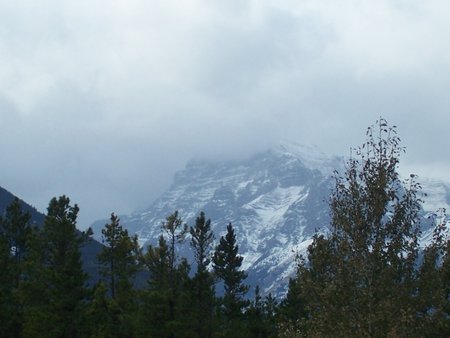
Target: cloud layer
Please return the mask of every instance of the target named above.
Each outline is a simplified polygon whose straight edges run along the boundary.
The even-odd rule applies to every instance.
[[[408,150],[404,160],[405,169],[450,180],[449,138],[450,26],[447,16],[450,6],[446,1],[381,0],[376,2],[352,0],[337,1],[221,1],[128,0],[60,1],[14,1],[0,6],[0,111],[2,166],[0,184],[44,210],[49,198],[65,193],[81,206],[81,227],[114,211],[121,213],[147,206],[170,183],[171,175],[193,157],[223,157],[244,156],[267,147],[281,139],[316,144],[329,153],[347,154],[349,148],[363,142],[365,129],[381,115],[399,127],[399,134]]]

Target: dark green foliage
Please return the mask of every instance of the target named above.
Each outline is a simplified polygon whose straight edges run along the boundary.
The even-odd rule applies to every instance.
[[[7,208],[4,217],[0,217],[0,233],[10,249],[11,256],[16,265],[16,269],[19,270],[26,250],[26,246],[31,229],[30,228],[30,223],[31,215],[27,212],[23,212],[21,204],[18,198],[15,198],[11,204]],[[16,275],[17,277],[16,281],[18,282],[20,272],[18,271]]]
[[[191,242],[190,243],[193,250],[195,259],[197,266],[197,274],[207,270],[208,266],[211,261],[210,252],[212,243],[214,239],[214,236],[211,230],[211,219],[206,220],[204,212],[201,212],[198,218],[197,216],[195,227],[190,227]]]
[[[42,232],[35,228],[31,234],[27,250],[28,254],[24,262],[24,279],[20,284],[19,288],[21,305],[23,305],[24,322],[23,329],[23,336],[44,337],[46,331],[51,332],[50,326],[53,319],[50,312],[50,295],[48,269],[44,269],[44,256],[45,244]]]
[[[162,224],[162,228],[165,232],[167,236],[168,250],[169,270],[169,282],[171,285],[175,283],[174,277],[176,268],[177,260],[177,246],[183,242],[188,231],[188,225],[183,223],[182,219],[178,215],[178,211],[176,211],[167,217],[165,222]]]
[[[108,284],[112,299],[119,298],[124,298],[129,296],[132,289],[132,281],[138,269],[139,249],[136,236],[132,237],[128,236],[128,231],[123,229],[117,216],[112,214],[110,223],[105,225],[105,227],[102,231],[103,242],[105,246],[98,256],[98,262],[102,265],[101,274],[105,279]]]
[[[15,286],[15,270],[14,261],[11,255],[11,248],[6,240],[3,236],[0,236],[0,324],[1,322],[0,331],[0,336],[5,337],[14,337],[15,335],[16,328],[21,325],[21,315],[18,311],[20,310],[19,303],[15,296],[17,289]]]
[[[299,280],[299,278],[291,278],[289,281],[287,296],[282,300],[278,310],[277,323],[281,323],[280,334],[281,337],[293,337],[295,332],[299,336],[307,336],[307,322],[309,318],[308,314],[309,314],[306,303],[304,292],[301,287],[302,285]],[[297,276],[303,274],[304,272],[300,270],[305,268],[304,263],[305,262],[299,261],[299,271],[297,272]]]
[[[210,226],[211,222],[210,219],[206,220],[205,215],[202,211],[197,219],[194,227],[190,227],[191,240],[190,244],[194,252],[195,262],[197,266],[197,270],[191,282],[191,312],[193,320],[194,331],[198,337],[211,337],[213,333],[214,325],[215,293],[214,285],[215,283],[212,273],[208,271],[208,267],[211,261],[211,256],[212,244],[214,237]]]
[[[221,237],[219,244],[215,250],[213,258],[213,266],[216,276],[223,282],[224,290],[224,295],[220,302],[220,320],[222,323],[221,330],[226,337],[235,335],[238,332],[242,332],[242,318],[244,308],[248,305],[248,301],[244,299],[244,295],[248,292],[249,287],[243,283],[247,276],[246,272],[240,269],[242,263],[243,257],[237,254],[239,248],[236,242],[236,236],[231,222],[227,227],[227,231],[226,235]]]
[[[128,231],[123,229],[117,216],[112,213],[110,223],[105,225],[105,227],[102,231],[103,242],[105,246],[98,256],[98,260],[101,265],[100,273],[108,287],[110,298],[106,299],[103,310],[108,312],[102,315],[112,319],[110,327],[111,330],[110,337],[121,337],[132,336],[133,329],[131,324],[135,315],[136,310],[135,297],[133,287],[133,280],[138,270],[138,263],[140,256],[139,248],[136,236],[132,237],[128,236]],[[100,296],[103,289],[102,284],[97,289],[96,296]],[[98,311],[102,308],[96,307],[92,310],[99,315]],[[100,301],[102,298],[96,298]]]
[[[169,286],[170,263],[169,256],[169,249],[166,241],[162,235],[161,235],[159,239],[158,247],[149,246],[146,253],[143,258],[143,263],[150,273],[150,278],[148,282],[150,290],[158,290]]]
[[[63,196],[50,201],[44,224],[41,228],[28,228],[29,215],[22,213],[17,202],[9,208],[4,218],[0,219],[0,264],[3,272],[0,276],[0,309],[2,337],[195,337],[246,336],[250,331],[268,337],[272,329],[273,312],[268,312],[262,302],[257,302],[255,316],[251,311],[244,315],[244,310],[248,303],[243,297],[249,288],[242,283],[247,274],[239,269],[243,259],[237,254],[238,248],[232,226],[228,225],[228,232],[217,248],[215,258],[215,269],[223,282],[227,294],[218,301],[215,294],[215,277],[208,269],[211,259],[213,234],[210,228],[210,220],[206,220],[204,213],[200,214],[194,226],[190,228],[191,244],[194,253],[196,272],[191,279],[189,275],[190,267],[186,259],[178,256],[178,246],[182,245],[187,229],[176,212],[168,217],[162,227],[167,237],[161,236],[157,247],[149,247],[144,257],[140,255],[136,238],[131,238],[121,225],[118,218],[113,214],[110,223],[102,230],[104,246],[98,257],[102,281],[98,282],[91,291],[86,288],[86,274],[81,267],[80,248],[88,238],[88,234],[78,232],[75,227],[79,207],[70,205],[70,200]],[[147,290],[136,292],[132,286],[133,278],[138,268],[138,259],[142,262],[150,274]],[[251,320],[253,324],[246,326],[245,320]],[[269,303],[276,306],[273,298]]]
[[[167,236],[168,241],[161,234],[158,247],[149,246],[147,252],[143,258],[143,263],[149,272],[148,288],[143,293],[140,319],[146,321],[140,327],[140,335],[144,337],[190,337],[194,336],[190,328],[192,325],[189,315],[190,305],[189,291],[190,285],[189,271],[190,267],[185,258],[179,259],[177,253],[177,245],[180,245],[183,241],[187,231],[187,225],[183,225],[182,221],[178,216],[178,212],[175,212],[166,218],[166,222],[161,225]]]
[[[435,228],[433,242],[424,250],[423,261],[419,269],[418,288],[418,321],[421,325],[421,329],[424,336],[431,337],[440,337],[447,336],[450,332],[450,241],[445,235],[445,230],[446,216],[442,212]]]
[[[117,307],[117,303],[111,301],[111,299],[108,295],[108,289],[103,282],[101,282],[95,286],[93,292],[93,296],[86,313],[87,328],[83,336],[95,338],[123,337],[122,333],[124,329],[118,328],[119,314],[122,310]]]
[[[238,254],[239,247],[236,243],[236,236],[231,222],[227,227],[227,232],[225,236],[220,238],[219,244],[216,248],[213,258],[213,265],[216,276],[223,281],[225,293],[223,302],[225,307],[225,312],[231,316],[240,314],[248,302],[243,301],[242,297],[247,293],[249,287],[243,283],[247,276],[246,272],[240,269],[242,263],[243,257]]]
[[[0,319],[1,326],[0,328],[0,337],[19,337],[21,330],[23,319],[23,315],[18,292],[20,282],[23,278],[23,261],[26,251],[27,244],[30,237],[31,229],[29,224],[30,220],[30,214],[22,211],[22,205],[16,197],[11,204],[6,208],[6,212],[0,219]]]
[[[142,300],[142,305],[140,311],[140,321],[142,324],[139,328],[140,337],[168,337],[170,318],[169,304],[171,293],[169,285],[169,275],[170,267],[168,246],[162,234],[159,239],[159,244],[157,247],[149,246],[146,253],[143,258],[144,267],[149,271],[150,277],[147,290],[143,291]]]
[[[245,325],[246,337],[253,338],[262,338],[277,337],[277,327],[276,316],[278,309],[278,305],[276,299],[270,294],[264,298],[261,298],[259,286],[256,286],[254,299],[245,313]]]
[[[76,220],[79,209],[76,205],[71,207],[69,198],[63,196],[57,199],[53,198],[49,204],[48,211],[42,231],[36,231],[30,243],[29,250],[25,264],[25,272],[26,278],[21,284],[21,291],[24,310],[24,326],[23,335],[27,337],[77,337],[83,325],[83,314],[86,296],[85,283],[87,276],[81,267],[80,248],[86,237],[76,232]]]

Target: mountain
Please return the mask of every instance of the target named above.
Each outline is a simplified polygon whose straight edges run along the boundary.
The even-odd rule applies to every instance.
[[[439,180],[427,178],[420,178],[420,181],[423,188],[423,192],[425,195],[423,198],[423,221],[421,241],[421,247],[424,247],[430,243],[433,237],[434,222],[430,222],[429,219],[435,219],[442,222],[445,211],[450,211],[450,183]],[[447,219],[446,233],[450,236],[450,219]]]
[[[24,212],[28,212],[31,216],[31,223],[35,225],[43,224],[44,219],[45,217],[42,213],[38,212],[35,208],[20,199],[22,209]],[[4,188],[0,187],[0,215],[5,213],[8,206],[12,203],[16,196],[11,193]]]
[[[101,251],[103,245],[97,241],[93,239],[89,239],[81,248],[81,252],[84,270],[89,274],[89,279],[88,281],[90,285],[94,284],[98,281],[99,277],[98,270],[98,265],[96,259],[97,254]],[[31,216],[31,225],[40,227],[44,224],[45,215],[39,212],[33,207],[24,201],[20,200],[23,211],[28,212]],[[16,197],[16,196],[8,191],[1,187],[0,188],[0,214],[4,214],[7,208]]]
[[[334,182],[332,176],[334,169],[343,172],[344,161],[342,157],[325,155],[316,148],[284,143],[275,148],[240,161],[212,161],[198,160],[189,162],[184,169],[176,174],[170,188],[147,209],[128,215],[121,216],[121,222],[130,232],[137,234],[141,245],[150,244],[155,245],[161,233],[161,225],[167,216],[177,210],[185,222],[192,226],[200,211],[204,211],[211,220],[217,243],[220,236],[225,233],[227,224],[231,222],[236,230],[239,253],[244,257],[243,266],[248,272],[247,283],[253,286],[259,285],[263,294],[271,293],[281,297],[286,291],[289,279],[296,271],[296,255],[305,253],[313,235],[317,230],[326,232],[329,221],[329,212],[328,201]],[[429,197],[424,205],[429,213],[439,207],[444,207],[450,204],[450,186],[438,181],[426,180],[422,184]],[[93,223],[94,233],[99,234],[107,219]],[[188,240],[179,255],[191,257]],[[431,227],[425,230],[425,236],[431,236]]]
[[[251,285],[259,284],[264,293],[282,294],[286,289],[288,279],[295,270],[295,255],[304,251],[315,231],[327,225],[329,220],[327,202],[332,183],[331,174],[334,169],[341,166],[342,158],[324,155],[316,149],[292,144],[284,144],[276,148],[239,161],[192,161],[187,164],[186,168],[175,175],[172,186],[147,209],[128,216],[121,216],[121,222],[130,232],[138,235],[141,244],[156,244],[161,231],[161,224],[167,216],[177,210],[185,222],[192,226],[200,211],[204,211],[207,218],[211,218],[216,241],[225,233],[227,224],[231,222],[236,230],[239,252],[244,257],[243,266],[248,272],[247,282]],[[93,224],[94,233],[100,234],[106,219]],[[189,256],[189,244],[181,254]]]

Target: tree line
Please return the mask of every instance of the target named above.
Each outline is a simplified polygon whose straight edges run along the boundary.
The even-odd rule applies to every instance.
[[[243,257],[239,255],[235,232],[231,222],[227,227],[227,232],[213,248],[214,235],[211,229],[211,222],[202,211],[192,226],[184,224],[177,211],[167,217],[162,225],[163,233],[160,237],[157,245],[140,248],[136,236],[130,236],[116,215],[112,214],[109,223],[102,229],[103,247],[97,257],[100,275],[99,281],[93,286],[87,285],[88,275],[83,269],[80,249],[92,233],[76,231],[76,221],[79,208],[71,205],[69,197],[61,196],[50,201],[43,227],[31,227],[29,214],[22,211],[20,201],[16,198],[0,219],[0,270],[0,309],[1,337],[217,337],[268,337],[274,330],[275,326],[272,319],[275,314],[276,300],[271,296],[262,299],[257,289],[254,302],[245,297],[249,289],[245,282],[247,275],[241,268]],[[189,234],[194,263],[178,255],[178,250]],[[146,271],[148,277],[144,288],[134,288],[135,275],[140,271]]]
[[[344,174],[334,173],[335,185],[329,199],[331,222],[328,233],[316,233],[305,257],[299,256],[297,273],[290,280],[286,297],[277,300],[270,294],[263,298],[257,286],[253,300],[246,296],[249,291],[235,232],[231,222],[215,246],[210,221],[202,211],[191,226],[184,223],[176,211],[166,218],[157,244],[140,249],[136,236],[130,236],[114,213],[102,231],[103,247],[97,258],[101,278],[94,285],[87,285],[88,276],[83,270],[80,249],[92,233],[76,231],[78,205],[71,205],[68,196],[55,197],[50,201],[44,223],[41,227],[31,227],[29,214],[23,212],[18,198],[10,205],[0,219],[0,337],[326,337],[450,337],[450,242],[447,235],[448,222],[444,211],[430,220],[435,226],[433,237],[425,247],[421,249],[421,188],[413,174],[407,181],[401,181],[398,174],[399,157],[404,152],[394,126],[390,127],[383,118],[367,129],[367,140],[348,161]],[[179,248],[187,240],[191,246],[193,260],[179,256]],[[134,288],[135,276],[142,271],[146,272],[146,283],[144,288]]]

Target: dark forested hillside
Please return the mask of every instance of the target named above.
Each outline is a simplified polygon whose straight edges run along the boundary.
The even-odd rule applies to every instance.
[[[45,217],[42,213],[39,212],[33,207],[22,200],[19,201],[22,207],[22,210],[29,213],[31,217],[31,222],[37,225],[42,225]],[[11,193],[4,188],[0,187],[0,215],[4,213],[7,207],[12,203],[16,196]]]
[[[81,251],[83,266],[89,276],[88,280],[90,284],[98,280],[98,266],[96,260],[96,256],[102,249],[103,245],[97,241],[89,238],[81,247]],[[29,204],[19,198],[19,201],[23,211],[29,213],[31,217],[30,221],[33,226],[41,227],[44,223],[45,215],[37,210]],[[0,186],[0,215],[4,214],[7,208],[17,197],[13,194]]]

